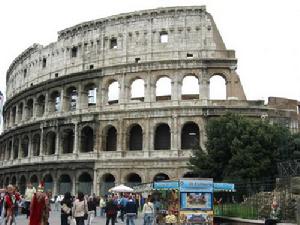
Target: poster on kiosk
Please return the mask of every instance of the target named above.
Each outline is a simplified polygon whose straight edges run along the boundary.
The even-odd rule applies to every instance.
[[[213,179],[205,179],[201,180],[197,179],[192,180],[180,180],[179,188],[180,190],[180,219],[181,223],[190,224],[213,224]]]

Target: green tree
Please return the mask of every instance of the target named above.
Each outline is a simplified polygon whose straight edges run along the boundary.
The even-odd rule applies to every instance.
[[[271,125],[268,121],[246,118],[242,116],[233,114],[227,114],[227,115],[209,120],[206,128],[207,140],[206,147],[207,153],[200,148],[195,150],[189,164],[191,169],[196,173],[203,177],[212,177],[216,180],[250,179],[251,180],[263,177],[274,177],[277,172],[277,168],[276,163],[284,152],[289,151],[290,133],[288,129],[275,125]]]

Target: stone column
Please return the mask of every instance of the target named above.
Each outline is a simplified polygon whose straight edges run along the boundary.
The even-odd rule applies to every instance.
[[[123,127],[123,120],[121,119],[120,118],[118,122],[117,137],[117,151],[123,151],[125,150],[123,144],[123,138],[124,134]]]
[[[149,152],[150,150],[151,141],[150,134],[150,120],[148,117],[146,120],[145,126],[143,132],[143,150]]]
[[[144,86],[144,102],[147,103],[151,102],[151,78],[149,72],[150,74],[149,70],[148,73],[146,77],[145,78],[144,83],[145,81]]]
[[[12,138],[12,143],[10,151],[10,160],[13,160],[14,146],[14,138]]]
[[[179,148],[178,137],[178,132],[177,128],[178,122],[178,116],[176,115],[172,115],[172,119],[171,128],[170,127],[171,131],[171,150],[176,150],[176,152]]]
[[[77,94],[76,110],[81,110],[85,108],[84,105],[84,93],[83,88],[81,82],[78,87]],[[86,104],[88,104],[87,102]]]
[[[62,87],[60,94],[60,103],[59,112],[64,112],[66,108],[65,106],[65,102],[66,100],[64,94],[64,90]],[[54,101],[54,106],[55,104],[55,99]]]
[[[93,188],[92,193],[96,193],[97,196],[99,193],[97,189],[97,171],[98,170],[94,169],[93,174]]]
[[[77,187],[78,184],[76,180],[76,173],[74,173],[72,177],[72,189],[71,193],[74,195],[76,195]]]
[[[44,115],[43,116],[47,115],[49,111],[49,94],[47,91],[45,94],[45,101],[44,105],[45,103],[44,110]]]
[[[18,153],[18,158],[16,159],[20,160],[21,158],[22,144],[21,145],[22,141],[22,136],[20,136],[19,139]]]
[[[30,135],[28,135],[29,140],[28,147],[28,156],[26,157],[31,158],[32,154],[32,136]]]
[[[74,132],[74,142],[73,149],[73,153],[77,156],[79,152],[79,146],[78,141],[79,143],[78,139],[79,139],[78,127],[78,123],[73,124],[75,125]]]
[[[119,93],[118,102],[119,104],[123,104],[127,102],[126,95],[127,84],[125,84],[125,74],[123,74],[120,81],[119,79],[118,81],[119,89]]]
[[[199,82],[199,90],[200,88],[199,92],[200,94],[199,98],[202,99],[209,99],[210,97],[210,81],[206,70],[203,70],[200,76],[198,76]]]
[[[41,127],[40,130],[41,128],[40,141],[40,151],[39,156],[44,156],[45,154],[45,152],[43,148],[44,147],[43,142],[44,144],[44,130],[42,125]]]
[[[33,98],[32,111],[32,118],[30,119],[36,118],[37,114],[38,115],[37,111],[39,107],[38,108],[38,103],[36,98]]]
[[[60,143],[60,139],[59,128],[57,124],[56,131],[56,136],[55,151],[55,155],[58,155],[56,156],[60,155],[61,151],[60,153],[60,145],[59,147]]]

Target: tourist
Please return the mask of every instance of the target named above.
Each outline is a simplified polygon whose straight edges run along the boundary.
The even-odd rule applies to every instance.
[[[12,185],[8,185],[7,187],[7,191],[5,194],[3,201],[3,210],[2,214],[3,214],[4,225],[9,225],[13,224],[14,221],[15,223],[15,218],[16,202],[20,200],[20,196],[14,193],[14,188]]]
[[[91,225],[92,222],[95,216],[96,207],[96,203],[94,199],[94,197],[90,196],[88,199],[87,206],[88,204],[88,214],[87,225]]]
[[[44,184],[45,183],[41,182],[38,187],[36,193],[33,194],[33,197],[30,204],[30,214],[29,225],[48,225],[48,223],[50,208],[49,199],[46,193],[44,193]]]
[[[100,216],[103,217],[105,212],[106,202],[106,198],[104,199],[101,195],[100,200],[100,205],[99,203],[100,207]]]
[[[72,214],[73,201],[70,192],[66,192],[62,201],[60,202],[61,206],[61,225],[69,225],[70,223],[71,218]]]
[[[126,221],[126,225],[135,225],[134,219],[135,221],[137,214],[137,205],[135,199],[130,195],[128,199],[127,203],[125,207]]]
[[[30,204],[33,197],[34,193],[36,193],[36,191],[35,186],[34,188],[30,182],[27,185],[27,187],[25,191],[25,195],[24,196],[25,202],[24,206],[26,214],[26,218],[28,218],[30,215]]]
[[[151,201],[151,198],[148,197],[146,202],[143,207],[144,221],[144,225],[151,225],[153,224],[154,216],[154,205]]]
[[[273,225],[280,221],[281,219],[281,210],[277,202],[278,201],[273,201],[271,207],[270,218],[269,218],[265,220],[265,225]]]
[[[128,200],[127,199],[123,194],[122,192],[120,196],[119,206],[120,214],[119,218],[120,218],[123,223],[124,221],[125,207],[127,203]]]
[[[112,223],[110,224],[115,225],[115,223],[117,215],[118,207],[116,202],[113,198],[113,197],[109,196],[111,197],[108,197],[108,201],[107,201],[105,209],[106,217],[106,225],[109,225],[110,220],[111,222]]]
[[[72,214],[76,221],[76,225],[85,225],[85,224],[84,220],[87,219],[87,215],[88,211],[87,203],[82,192],[78,192],[77,198],[74,202],[73,207]]]

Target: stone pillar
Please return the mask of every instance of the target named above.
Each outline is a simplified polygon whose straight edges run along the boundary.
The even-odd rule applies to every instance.
[[[59,112],[64,112],[66,108],[65,105],[65,100],[66,100],[64,95],[64,91],[62,87],[60,94],[60,103]],[[54,101],[54,106],[56,103],[55,102],[55,98]]]
[[[71,179],[72,179],[72,189],[71,193],[74,195],[76,195],[77,187],[78,184],[76,180],[76,173],[74,173]]]
[[[10,151],[10,160],[13,160],[14,146],[14,138],[12,138],[12,143]]]
[[[37,114],[38,115],[37,111],[39,107],[38,108],[38,103],[36,98],[33,98],[32,113],[32,118],[30,119],[36,118]]]
[[[44,156],[45,154],[45,150],[43,149],[44,145],[43,146],[44,140],[44,130],[42,126],[41,125],[41,129],[40,142],[40,151],[39,156]]]
[[[177,131],[178,125],[177,127],[178,123],[178,117],[177,115],[173,115],[172,117],[172,121],[170,129],[171,129],[171,150],[176,150],[176,152],[179,148],[178,137],[178,129]]]
[[[143,132],[143,150],[148,152],[149,151],[150,151],[151,140],[150,135],[150,120],[148,117],[146,120],[145,126]]]
[[[53,176],[53,196],[54,196],[58,194],[58,184],[59,186],[58,181],[58,177],[57,176]]]
[[[78,123],[73,124],[75,125],[74,130],[74,138],[73,153],[76,155],[78,155],[79,151],[79,146],[78,142],[79,143],[78,139],[79,139],[78,127]]]
[[[123,126],[123,120],[121,119],[120,118],[118,122],[117,137],[117,151],[123,151],[125,150],[123,144],[123,138],[125,134],[124,135]]]
[[[44,112],[43,116],[47,115],[49,111],[49,94],[47,91],[45,94]]]
[[[94,169],[93,174],[93,188],[92,193],[95,193],[97,196],[99,193],[97,189],[97,171],[98,170]]]
[[[32,154],[32,136],[30,135],[28,135],[29,140],[28,147],[28,156],[26,157],[31,158]]]
[[[78,87],[77,94],[76,110],[80,110],[84,109],[84,93],[83,88],[81,82]]]
[[[118,102],[119,104],[123,104],[127,102],[126,95],[127,91],[125,90],[128,88],[126,83],[125,85],[125,74],[123,74],[121,80],[118,80],[119,89],[119,93]]]
[[[21,158],[22,144],[22,136],[20,136],[19,139],[18,153],[18,158],[16,158],[20,160]]]
[[[175,74],[178,76],[174,76],[174,77],[171,83],[171,100],[173,101],[177,101],[181,99],[181,85],[182,85],[180,80],[178,79],[180,78],[178,74]]]
[[[60,139],[59,128],[57,124],[56,131],[56,136],[55,151],[55,155],[58,155],[56,156],[60,155],[61,151],[60,153],[60,145],[59,147],[60,143]]]
[[[151,102],[151,78],[149,73],[151,72],[148,72],[148,74],[145,78],[144,83],[145,81],[144,86],[144,102],[147,103]]]

